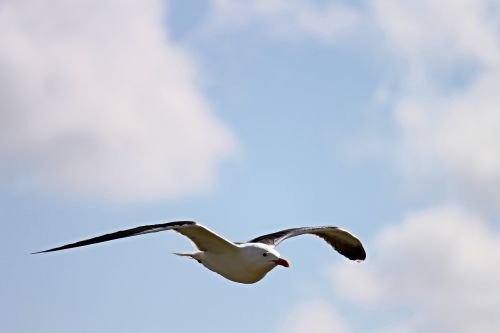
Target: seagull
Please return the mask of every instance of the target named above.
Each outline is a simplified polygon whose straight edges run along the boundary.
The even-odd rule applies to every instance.
[[[292,228],[261,236],[242,243],[229,241],[204,226],[193,221],[175,221],[165,223],[140,226],[103,235],[54,248],[32,253],[34,254],[52,252],[104,242],[122,238],[163,231],[172,230],[181,234],[190,239],[198,251],[191,253],[174,253],[174,254],[194,259],[208,269],[232,281],[245,284],[252,284],[261,280],[266,274],[279,265],[289,267],[289,262],[276,251],[275,247],[284,240],[293,237],[306,234],[319,236],[332,246],[339,253],[351,260],[362,261],[366,258],[366,253],[359,239],[347,231],[334,226],[304,227]]]

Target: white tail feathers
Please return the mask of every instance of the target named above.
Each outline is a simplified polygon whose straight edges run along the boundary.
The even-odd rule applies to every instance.
[[[194,259],[194,255],[196,254],[193,253],[172,253],[179,256],[183,256],[190,257]]]
[[[199,253],[172,253],[179,256],[190,257],[192,259],[196,260],[200,263],[202,262],[200,258],[198,258]]]

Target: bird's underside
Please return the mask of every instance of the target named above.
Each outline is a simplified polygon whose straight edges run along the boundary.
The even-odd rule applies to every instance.
[[[224,238],[207,228],[193,221],[175,221],[171,222],[151,225],[146,225],[110,233],[57,247],[34,253],[45,253],[80,247],[112,240],[168,230],[173,230],[189,238],[196,247],[199,252],[179,254],[195,259],[207,268],[233,281],[243,283],[254,283],[263,278],[267,273],[278,265],[289,267],[287,262],[274,248],[285,239],[305,234],[311,234],[322,238],[338,252],[351,260],[361,261],[366,258],[366,253],[359,239],[343,229],[331,226],[292,228],[257,237],[247,242],[241,243],[232,242]]]

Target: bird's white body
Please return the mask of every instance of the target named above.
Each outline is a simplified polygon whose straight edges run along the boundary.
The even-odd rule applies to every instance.
[[[221,253],[215,253],[207,251],[202,251],[190,254],[177,254],[179,255],[188,256],[193,258],[210,270],[217,273],[226,278],[232,281],[247,284],[251,284],[259,281],[270,271],[277,266],[280,258],[279,253],[273,248],[264,244],[257,244],[248,243],[241,244],[233,251],[229,251]],[[266,257],[261,257],[265,253]]]

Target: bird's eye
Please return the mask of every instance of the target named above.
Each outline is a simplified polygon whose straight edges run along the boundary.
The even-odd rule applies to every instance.
[[[267,253],[265,253],[261,254],[265,257],[267,256]]]

